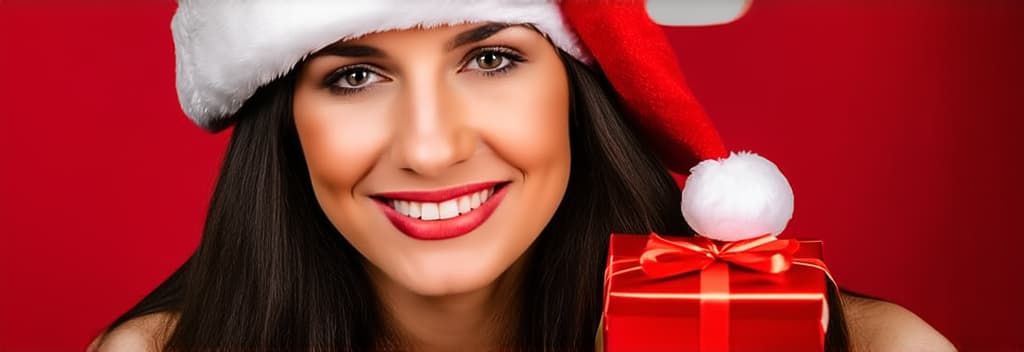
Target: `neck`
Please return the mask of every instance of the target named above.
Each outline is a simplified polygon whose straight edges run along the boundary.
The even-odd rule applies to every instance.
[[[486,351],[506,349],[508,338],[514,333],[517,322],[518,302],[517,295],[524,259],[520,258],[491,284],[474,291],[442,296],[423,296],[405,289],[368,263],[371,279],[376,287],[394,336],[402,349],[422,352],[447,351]]]

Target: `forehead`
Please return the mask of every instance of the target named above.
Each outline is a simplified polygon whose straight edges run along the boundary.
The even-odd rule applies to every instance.
[[[406,29],[391,30],[367,34],[356,38],[338,40],[313,54],[315,56],[335,53],[338,48],[370,46],[372,47],[418,45],[428,44],[443,47],[449,50],[497,36],[504,38],[523,40],[546,40],[546,36],[542,35],[534,26],[527,24],[517,24],[497,22],[476,22],[472,23],[446,24],[429,27],[417,27]],[[373,56],[366,53],[357,56]],[[348,55],[353,52],[348,49]]]

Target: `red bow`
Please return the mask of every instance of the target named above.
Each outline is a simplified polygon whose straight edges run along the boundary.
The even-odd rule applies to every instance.
[[[799,248],[799,240],[780,240],[769,234],[754,238],[721,244],[701,236],[666,239],[651,232],[645,249],[640,258],[641,269],[649,276],[655,278],[665,278],[705,269],[718,259],[735,265],[767,273],[778,273],[788,270],[792,264],[794,254]]]

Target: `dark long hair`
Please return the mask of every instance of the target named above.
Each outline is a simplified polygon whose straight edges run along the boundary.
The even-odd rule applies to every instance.
[[[317,205],[292,118],[295,70],[258,90],[235,115],[236,124],[211,202],[201,243],[195,253],[161,285],[112,323],[108,331],[134,318],[157,312],[171,313],[177,320],[164,347],[169,350],[217,349],[272,350],[343,350],[362,351],[399,346],[390,332],[386,316],[368,278],[359,253],[335,229]],[[529,251],[519,298],[518,326],[511,327],[510,349],[536,351],[593,351],[602,307],[602,284],[610,232],[692,235],[678,209],[680,193],[670,175],[644,143],[619,104],[617,95],[601,73],[560,52],[570,83],[570,119],[571,169],[567,191],[553,217]],[[849,340],[835,287],[829,293],[831,321],[826,340],[829,351],[846,351]]]

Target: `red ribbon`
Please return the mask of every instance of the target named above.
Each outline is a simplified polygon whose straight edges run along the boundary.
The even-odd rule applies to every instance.
[[[704,270],[717,260],[754,270],[773,274],[787,271],[792,264],[794,254],[799,248],[799,240],[781,240],[769,234],[750,239],[724,243],[716,242],[704,237],[680,237],[669,240],[651,232],[645,249],[640,258],[642,269],[646,275],[655,278],[662,278],[680,275],[695,271]]]
[[[800,248],[799,240],[780,240],[770,234],[751,239],[725,243],[716,242],[704,237],[689,237],[666,239],[651,232],[645,249],[640,258],[641,267],[645,274],[653,278],[663,278],[681,275],[696,271],[701,271],[700,332],[700,352],[727,352],[729,348],[729,264],[735,265],[757,271],[774,274],[786,271],[792,266],[794,253]]]

